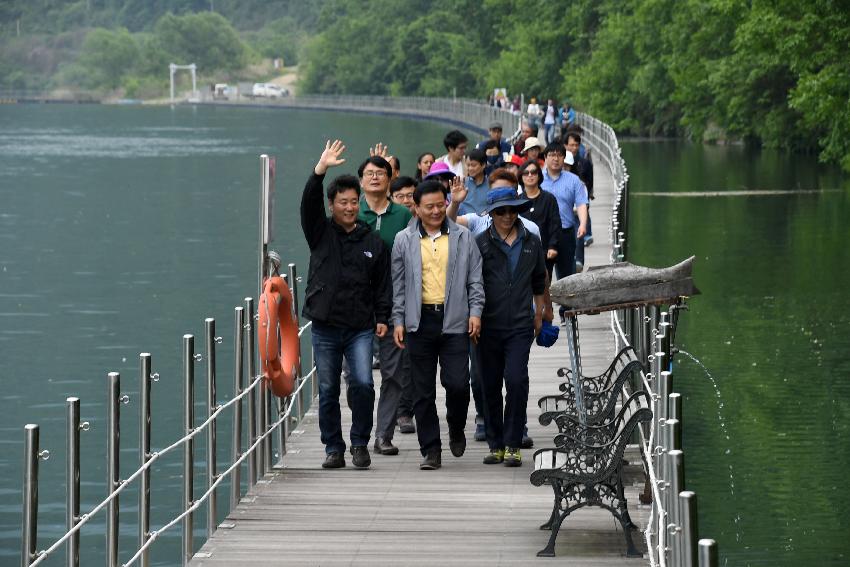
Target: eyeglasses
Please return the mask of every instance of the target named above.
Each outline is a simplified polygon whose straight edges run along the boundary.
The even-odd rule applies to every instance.
[[[396,200],[401,201],[412,200],[413,198],[413,192],[405,193],[397,192],[393,195]]]
[[[512,207],[500,207],[493,210],[492,213],[497,216],[503,216],[508,214],[512,215],[513,214],[517,214],[516,208]]]
[[[533,169],[535,170],[528,169],[522,173],[523,176],[527,176],[531,175],[536,176],[539,172],[539,170]]]
[[[387,176],[386,171],[382,170],[369,170],[363,172],[363,177],[371,179],[372,177],[378,178],[382,178]]]

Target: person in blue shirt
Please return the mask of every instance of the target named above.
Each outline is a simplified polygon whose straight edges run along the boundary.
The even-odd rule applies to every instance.
[[[570,165],[574,164],[573,154],[567,152],[563,144],[558,141],[545,146],[544,153],[545,165],[543,175],[542,189],[554,195],[558,203],[561,226],[561,233],[558,238],[558,251],[555,264],[558,280],[575,273],[576,239],[584,236],[586,232],[588,196],[586,188],[578,176],[564,169],[565,162]]]
[[[459,214],[476,213],[482,212],[487,207],[487,194],[490,188],[485,169],[487,161],[487,157],[484,150],[480,149],[474,149],[469,154],[467,164],[467,171],[468,175],[465,180],[465,186],[467,190],[467,194],[466,198],[460,205]]]

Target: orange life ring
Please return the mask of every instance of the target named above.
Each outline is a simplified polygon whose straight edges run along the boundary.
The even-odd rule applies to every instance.
[[[259,304],[259,349],[263,373],[267,383],[275,395],[282,398],[290,395],[294,389],[296,376],[300,374],[300,341],[298,335],[298,324],[290,289],[282,277],[274,276],[265,281]]]

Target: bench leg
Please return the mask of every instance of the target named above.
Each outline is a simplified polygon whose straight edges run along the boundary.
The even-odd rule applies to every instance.
[[[624,524],[623,525],[624,532],[626,540],[627,546],[626,557],[643,557],[643,554],[637,550],[634,543],[632,535],[632,529],[626,526],[624,522],[620,522]]]
[[[552,532],[546,547],[537,553],[537,557],[555,557],[555,542],[562,523],[566,517],[567,514],[558,514],[558,517],[554,521],[551,528]]]
[[[553,484],[554,498],[553,510],[547,522],[540,526],[539,530],[551,530],[554,523],[557,519],[560,511],[561,491],[557,484]]]

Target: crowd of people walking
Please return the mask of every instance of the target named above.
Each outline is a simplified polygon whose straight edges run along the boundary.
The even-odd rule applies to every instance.
[[[498,121],[490,124],[489,136],[470,149],[468,136],[454,129],[443,137],[444,154],[422,152],[410,177],[401,174],[399,161],[380,143],[372,147],[354,175],[338,175],[324,189],[327,172],[347,162],[342,141],[328,141],[307,181],[301,203],[301,225],[311,253],[303,314],[313,322],[312,337],[319,390],[319,424],[326,455],[323,468],[344,468],[346,450],[339,402],[343,378],[352,419],[349,437],[352,465],[369,468],[372,454],[391,456],[400,452],[393,442],[395,432],[417,433],[424,471],[442,467],[442,438],[436,403],[437,374],[446,394],[446,419],[450,453],[457,458],[465,453],[467,418],[471,398],[476,411],[474,439],[489,444],[484,464],[522,465],[521,449],[534,446],[527,429],[528,365],[532,342],[551,347],[559,334],[547,289],[553,277],[564,278],[581,269],[584,247],[592,242],[588,209],[593,193],[593,166],[582,143],[580,126],[562,121],[572,108],[556,109],[552,100],[540,108],[533,98],[520,133],[511,144]],[[373,358],[380,370],[381,384],[375,413],[375,389],[372,376]],[[369,451],[374,419],[374,444]]]

